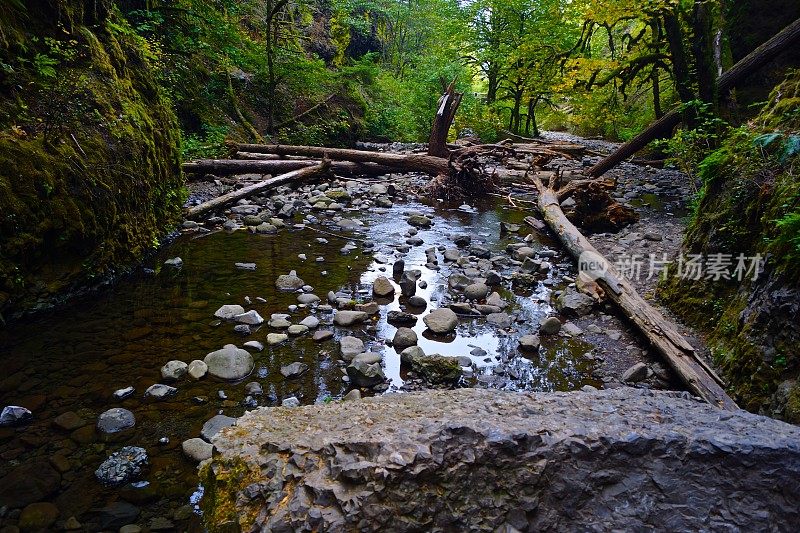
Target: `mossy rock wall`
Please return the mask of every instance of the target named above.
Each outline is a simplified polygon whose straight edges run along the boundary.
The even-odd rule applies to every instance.
[[[715,361],[728,385],[729,391],[742,407],[800,424],[800,235],[800,71],[795,71],[775,89],[760,115],[746,126],[732,131],[722,145],[701,164],[699,172],[703,185],[696,210],[687,230],[684,246],[685,254],[733,254],[733,269],[738,253],[750,257],[759,254],[763,259],[763,271],[756,278],[751,271],[741,280],[685,280],[673,275],[659,285],[659,295],[680,317],[708,332]]]
[[[147,46],[114,11],[111,2],[60,1],[12,3],[0,11],[3,33],[0,43],[0,190],[0,312],[7,317],[26,311],[49,306],[54,300],[131,265],[154,247],[179,215],[182,198],[182,176],[180,170],[180,137],[175,117],[151,75],[153,68],[145,54]]]

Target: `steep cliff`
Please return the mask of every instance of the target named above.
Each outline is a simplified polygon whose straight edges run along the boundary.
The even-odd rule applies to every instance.
[[[13,0],[0,6],[0,243],[0,314],[8,315],[48,306],[55,298],[88,285],[138,259],[159,241],[181,206],[180,139],[175,117],[153,78],[155,55],[149,53],[148,42],[137,36],[114,10],[112,0]]]

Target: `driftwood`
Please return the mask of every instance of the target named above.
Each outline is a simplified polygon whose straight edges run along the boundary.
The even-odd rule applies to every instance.
[[[324,175],[330,170],[330,161],[324,160],[322,162],[314,166],[297,170],[268,179],[231,192],[194,207],[188,209],[185,214],[186,219],[196,219],[207,213],[224,207],[241,199],[293,182],[301,182]]]
[[[798,19],[738,62],[730,69],[720,76],[716,83],[719,94],[724,95],[738,84],[800,39],[800,19]],[[629,158],[648,145],[651,141],[671,137],[674,129],[681,121],[681,111],[676,109],[671,111],[655,122],[634,138],[620,146],[615,152],[605,158],[589,169],[588,175],[597,177]]]
[[[455,91],[455,79],[445,90],[444,94],[439,98],[437,109],[437,113],[434,119],[429,142],[427,154],[431,156],[446,158],[450,155],[450,149],[448,148],[447,141],[449,130],[462,99],[463,94]]]
[[[185,173],[197,175],[210,174],[217,176],[223,176],[243,174],[269,174],[282,173],[318,165],[320,161],[314,160],[284,160],[280,159],[268,160],[242,160],[220,159],[205,159],[182,164]],[[358,163],[343,161],[331,162],[330,168],[332,172],[343,176],[350,177],[362,175],[369,176],[381,175],[396,172],[396,168],[372,163]]]
[[[698,356],[692,347],[678,332],[676,326],[645,301],[627,281],[619,276],[611,265],[566,217],[560,207],[557,191],[545,185],[537,178],[534,182],[539,192],[538,205],[546,223],[556,234],[569,253],[582,262],[588,258],[601,267],[592,269],[597,283],[609,299],[618,306],[663,357],[692,393],[703,398],[714,406],[731,410],[737,409],[735,402],[724,392],[721,381]]]

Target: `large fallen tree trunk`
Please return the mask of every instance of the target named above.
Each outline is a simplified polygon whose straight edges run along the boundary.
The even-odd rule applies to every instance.
[[[448,172],[448,160],[444,158],[419,154],[397,154],[348,149],[307,146],[238,144],[234,146],[240,151],[252,153],[264,153],[268,154],[302,156],[317,159],[327,158],[333,161],[347,161],[361,163],[374,163],[391,167],[408,172],[423,172],[434,176],[439,174]]]
[[[567,218],[561,209],[557,192],[536,178],[534,182],[539,192],[538,206],[546,222],[569,252],[584,266],[590,262],[594,263],[588,273],[600,286],[606,294],[625,314],[663,357],[692,393],[719,407],[732,410],[737,409],[735,402],[726,394],[719,379],[713,372],[697,355],[692,347],[678,332],[676,326],[645,301],[627,281],[619,276],[611,265]],[[582,270],[581,275],[586,275],[588,271]]]
[[[255,173],[256,174],[269,174],[282,173],[318,165],[320,161],[312,160],[243,160],[220,159],[205,159],[182,164],[184,172],[188,174],[210,174],[221,176]],[[337,174],[349,177],[364,175],[369,176],[387,174],[397,171],[394,167],[369,163],[358,163],[343,161],[331,162],[330,170]]]
[[[293,182],[301,182],[324,175],[330,170],[330,162],[324,159],[322,162],[314,166],[297,170],[268,179],[242,188],[223,195],[189,209],[185,213],[186,219],[195,219],[213,210],[220,209],[237,201],[268,190]]]
[[[738,62],[730,69],[720,76],[717,83],[720,95],[727,93],[739,83],[796,42],[800,40],[800,19],[798,19]],[[681,111],[676,109],[669,112],[638,135],[622,145],[613,153],[605,158],[589,169],[588,174],[596,178],[633,155],[656,139],[670,138],[675,127],[681,122]]]

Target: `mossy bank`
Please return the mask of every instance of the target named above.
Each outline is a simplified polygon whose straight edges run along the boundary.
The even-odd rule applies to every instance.
[[[672,276],[660,284],[660,296],[683,318],[708,332],[715,361],[735,398],[746,409],[800,423],[800,239],[800,181],[798,175],[800,150],[800,72],[795,71],[776,87],[759,115],[748,124],[729,133],[721,146],[702,162],[698,172],[702,184],[694,214],[689,224],[684,244],[685,254],[701,254],[707,258],[720,254],[732,254],[730,272],[734,274],[738,255],[762,257],[760,273],[742,271],[742,279],[690,280]]]
[[[0,235],[0,312],[5,318],[48,306],[57,298],[77,289],[86,287],[133,263],[156,245],[180,213],[183,183],[180,168],[180,135],[173,112],[153,78],[147,42],[132,31],[114,9],[111,1],[56,0],[23,2],[14,0],[0,7]]]

